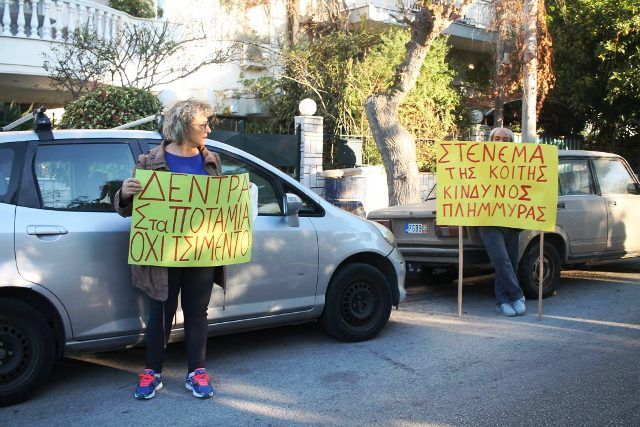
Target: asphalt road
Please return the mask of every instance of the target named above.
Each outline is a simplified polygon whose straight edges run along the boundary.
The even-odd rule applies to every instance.
[[[191,425],[258,426],[275,425],[381,425],[388,426],[455,425],[491,426],[500,425],[571,426],[640,425],[640,262],[609,264],[589,270],[565,272],[557,295],[544,301],[543,321],[537,321],[537,303],[529,300],[527,316],[509,319],[495,314],[490,278],[480,278],[465,286],[462,319],[457,317],[456,287],[410,287],[408,300],[392,313],[390,322],[380,336],[368,342],[352,344],[337,343],[312,324],[212,338],[208,344],[208,367],[213,373],[218,392],[211,400],[196,400],[184,389],[185,359],[183,344],[170,345],[163,379],[165,386],[152,401],[137,402],[132,396],[145,351],[137,349],[66,359],[57,364],[46,388],[28,403],[0,409],[0,425]]]

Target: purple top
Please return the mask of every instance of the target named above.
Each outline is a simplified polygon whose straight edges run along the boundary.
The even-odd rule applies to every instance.
[[[208,174],[204,167],[204,157],[199,153],[194,156],[186,157],[175,155],[165,151],[165,158],[170,172],[190,174],[206,175]]]

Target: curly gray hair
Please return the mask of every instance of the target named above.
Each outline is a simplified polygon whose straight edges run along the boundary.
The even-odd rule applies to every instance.
[[[497,131],[502,129],[506,132],[509,137],[511,142],[515,142],[515,136],[513,132],[508,128],[504,127],[497,127],[493,129],[492,130],[489,136],[489,141],[492,141],[494,136]]]
[[[174,102],[164,110],[164,120],[162,128],[165,144],[172,143],[180,144],[188,137],[194,117],[199,113],[203,113],[208,117],[213,115],[213,109],[211,105],[205,102],[192,99]]]

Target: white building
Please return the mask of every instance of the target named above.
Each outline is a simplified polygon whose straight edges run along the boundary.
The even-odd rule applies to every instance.
[[[249,41],[229,63],[208,66],[181,80],[154,87],[163,102],[191,97],[206,99],[226,114],[249,115],[262,113],[261,101],[244,88],[241,82],[242,78],[254,78],[268,71],[267,64],[277,62],[277,50],[295,33],[300,22],[321,17],[326,5],[325,0],[295,0],[289,17],[285,0],[256,1],[254,7],[245,7],[246,2],[227,0],[198,1],[194,0],[156,0],[164,12],[159,20],[203,29],[209,38],[209,48],[221,39]],[[123,26],[150,20],[135,18],[107,6],[109,0],[0,0],[0,100],[58,106],[64,102],[64,95],[52,87],[43,66],[43,54],[50,51],[53,46],[66,42],[67,34],[77,28],[85,26],[105,40],[111,40],[116,31]],[[479,0],[466,13],[446,30],[455,49],[471,52],[486,51],[491,39],[486,30],[489,19],[489,1]],[[396,22],[393,17],[398,11],[397,0],[347,0],[336,2],[349,13],[349,19],[356,25],[363,21],[369,26],[386,26]],[[202,47],[193,49],[192,54],[197,55],[204,51]],[[405,2],[407,9],[411,8],[414,2]]]
[[[272,0],[270,4],[245,9],[234,5],[238,2],[220,0],[207,2],[191,0],[166,0],[158,2],[164,13],[158,20],[176,23],[183,29],[189,26],[203,31],[207,35],[209,46],[213,50],[220,39],[250,41],[238,50],[229,63],[204,67],[188,77],[172,83],[153,88],[165,99],[195,97],[208,100],[227,112],[239,114],[255,114],[261,112],[260,103],[252,95],[247,93],[240,82],[241,78],[251,78],[265,72],[267,61],[259,60],[276,49],[281,42],[278,38],[286,32],[286,14],[283,0]],[[12,101],[58,106],[62,104],[64,97],[50,85],[47,73],[43,67],[43,55],[55,46],[66,42],[68,33],[82,26],[89,28],[104,40],[111,40],[116,31],[124,25],[134,25],[148,20],[135,18],[107,6],[109,0],[0,0],[0,99],[5,102]],[[202,44],[193,48],[192,54],[197,55],[203,52]]]

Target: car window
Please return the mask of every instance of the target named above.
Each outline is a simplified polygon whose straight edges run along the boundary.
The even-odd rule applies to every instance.
[[[576,195],[595,194],[595,188],[587,159],[559,159],[558,171],[560,194],[565,195]]]
[[[634,182],[634,181],[631,175],[623,163],[620,159],[613,158],[611,159],[595,159],[594,162],[596,174],[600,188],[602,194],[628,194],[627,185]]]
[[[324,209],[319,205],[312,200],[305,194],[301,191],[287,183],[283,183],[284,192],[296,194],[302,201],[302,205],[298,213],[300,217],[301,216],[322,216],[324,213]]]
[[[254,183],[258,188],[258,215],[283,215],[283,210],[279,193],[273,185],[273,180],[269,178],[268,174],[261,170],[237,158],[222,153],[216,152],[221,157],[222,170],[222,174],[227,175],[234,174],[249,173],[250,177],[250,182]],[[148,142],[149,149],[153,148],[161,144],[160,143]]]
[[[128,144],[122,143],[106,143],[102,144],[75,144],[41,145],[38,149],[35,164],[35,174],[39,187],[42,207],[47,208],[80,211],[113,211],[112,203],[114,195],[121,186],[124,179],[130,176],[135,164],[132,152]]]
[[[10,181],[11,175],[14,159],[14,150],[7,147],[2,147],[4,148],[0,148],[0,197],[7,195],[9,188]]]
[[[273,181],[267,173],[237,158],[222,153],[218,153],[220,157],[222,166],[222,175],[249,173],[249,180],[258,187],[258,215],[282,215],[283,211],[280,193],[273,184]]]

